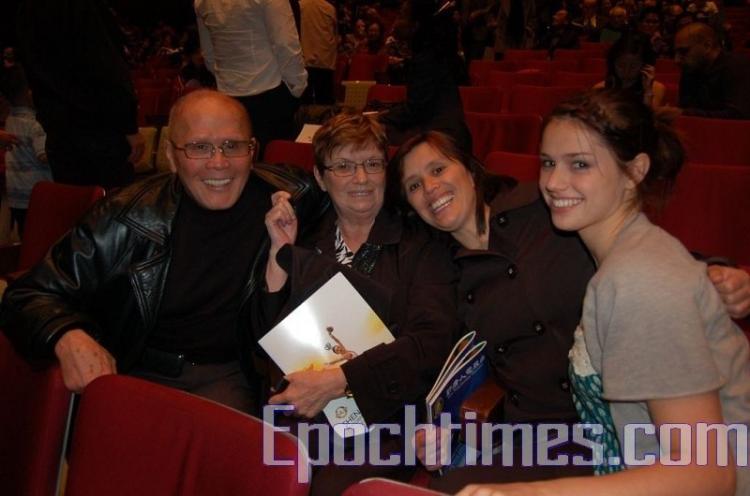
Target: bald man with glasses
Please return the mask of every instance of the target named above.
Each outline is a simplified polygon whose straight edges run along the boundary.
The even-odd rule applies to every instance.
[[[271,205],[270,194],[282,188],[290,192],[301,212],[313,212],[317,202],[311,180],[296,170],[253,163],[256,143],[246,111],[237,100],[214,91],[198,90],[177,101],[170,115],[170,145],[167,151],[172,173],[155,176],[128,188],[96,205],[83,221],[52,248],[52,255],[7,289],[3,303],[3,327],[29,356],[56,358],[60,362],[66,387],[78,392],[99,375],[125,373],[204,396],[249,413],[256,413],[258,380],[251,366],[253,345],[249,332],[249,300],[263,278],[255,268],[264,268],[268,244],[264,217]]]

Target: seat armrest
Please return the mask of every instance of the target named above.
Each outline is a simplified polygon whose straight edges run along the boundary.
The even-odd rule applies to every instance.
[[[492,413],[502,405],[502,399],[505,395],[505,390],[499,386],[493,377],[488,377],[483,384],[476,389],[470,396],[465,399],[461,406],[461,414],[462,420],[465,420],[467,412],[474,412],[476,418],[476,422],[486,422],[495,417]]]

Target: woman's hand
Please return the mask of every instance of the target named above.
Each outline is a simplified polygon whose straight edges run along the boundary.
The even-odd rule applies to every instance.
[[[298,223],[294,210],[289,201],[291,194],[284,191],[278,191],[271,196],[272,207],[265,216],[265,223],[271,243],[266,266],[266,287],[269,292],[279,291],[286,283],[288,275],[276,262],[276,254],[285,244],[294,244],[296,240]]]
[[[347,383],[346,377],[340,367],[334,367],[317,371],[311,370],[305,370],[289,374],[285,376],[289,383],[284,391],[269,398],[269,404],[280,404],[293,405],[295,414],[303,417],[312,418],[322,411],[329,401],[344,396]]]
[[[428,471],[434,471],[451,464],[450,441],[452,435],[452,431],[448,429],[442,429],[435,425],[429,424],[419,426],[420,428],[415,432],[415,436],[412,441],[415,448],[416,456]],[[444,451],[443,447],[449,448]]]
[[[265,223],[271,242],[271,251],[274,253],[286,244],[294,244],[296,240],[298,225],[296,215],[292,206],[289,201],[291,197],[290,193],[283,191],[278,191],[271,196],[272,207],[265,216]]]

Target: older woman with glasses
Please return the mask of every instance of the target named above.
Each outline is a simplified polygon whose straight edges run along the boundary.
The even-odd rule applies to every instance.
[[[338,270],[356,286],[393,333],[395,341],[369,350],[336,367],[315,371],[300,371],[286,375],[289,387],[270,398],[269,403],[294,405],[296,415],[309,418],[316,417],[330,400],[351,393],[368,423],[401,422],[405,404],[418,405],[418,415],[423,415],[424,399],[449,352],[457,321],[455,310],[455,272],[447,249],[430,235],[423,226],[407,224],[385,205],[385,178],[387,143],[384,129],[374,118],[358,114],[341,114],[331,119],[316,134],[313,141],[316,164],[314,175],[318,184],[330,197],[331,207],[314,228],[298,238],[295,213],[286,193],[278,191],[273,198],[273,206],[266,216],[266,224],[271,240],[266,276],[267,292],[263,312],[277,317],[268,319],[270,325]],[[367,465],[361,467],[329,466],[317,471],[312,480],[312,494],[339,494],[349,485],[364,478],[378,475],[405,480],[410,477],[414,467],[377,467]],[[381,436],[381,459],[402,451],[404,441],[400,436]],[[286,309],[276,312],[269,301],[283,299]]]

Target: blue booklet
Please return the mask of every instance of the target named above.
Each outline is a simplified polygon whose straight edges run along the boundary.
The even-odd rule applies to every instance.
[[[472,331],[463,336],[456,344],[452,350],[430,392],[427,396],[427,422],[432,423],[439,423],[440,413],[447,412],[451,414],[452,421],[457,422],[461,416],[461,405],[487,378],[489,369],[486,357],[483,352],[487,341],[476,341],[476,332]]]

